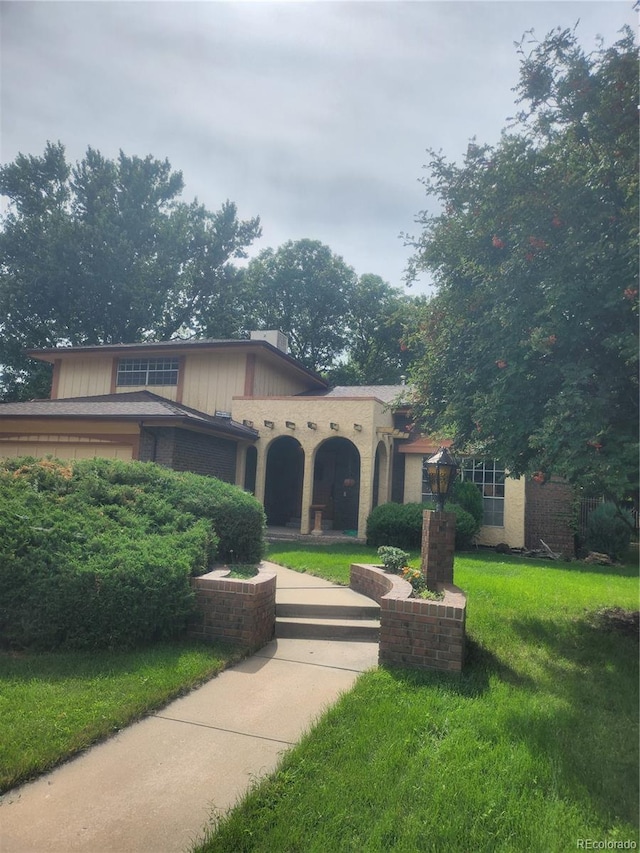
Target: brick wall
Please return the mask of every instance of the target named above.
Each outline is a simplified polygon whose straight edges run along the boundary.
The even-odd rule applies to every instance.
[[[443,583],[453,583],[453,566],[455,546],[455,533],[456,517],[454,513],[425,510],[423,514],[421,557],[421,568],[429,589],[436,590]]]
[[[566,482],[553,479],[546,483],[540,484],[530,479],[526,479],[525,547],[532,550],[541,548],[541,539],[553,550],[569,557],[574,556],[574,533],[573,529],[574,513],[574,498],[572,489]]]
[[[350,586],[355,590],[375,600],[381,606],[380,629],[379,664],[455,672],[461,671],[464,659],[466,607],[466,597],[462,591],[451,583],[440,583],[440,588],[445,594],[443,601],[432,601],[410,597],[412,593],[411,585],[399,577],[385,573],[381,568],[365,564],[352,564]]]
[[[249,650],[260,648],[273,638],[275,630],[276,573],[262,568],[256,577],[246,580],[226,578],[216,571],[190,580],[196,597],[195,613],[190,622],[188,633],[192,637],[206,641],[223,640]]]
[[[214,476],[229,483],[235,483],[237,444],[233,441],[177,428],[157,428],[153,430],[147,429],[141,431],[140,446],[140,461],[154,461],[161,465],[180,471],[188,471],[199,474]]]

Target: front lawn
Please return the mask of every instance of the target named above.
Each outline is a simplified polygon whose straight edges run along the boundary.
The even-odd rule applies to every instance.
[[[468,593],[469,657],[462,677],[381,669],[365,674],[356,685],[284,759],[279,771],[248,795],[198,851],[264,851],[319,853],[349,851],[461,851],[544,851],[561,853],[602,842],[638,842],[638,637],[612,628],[597,612],[612,607],[638,608],[637,565],[609,568],[526,560],[487,553],[457,555],[454,581]],[[335,571],[335,577],[348,570],[337,565],[345,555],[337,553],[335,569],[328,569],[325,556],[315,549],[273,545],[268,559],[293,565],[300,560],[308,572],[320,563],[319,574]],[[355,561],[373,559],[363,547]],[[359,547],[347,546],[352,560]]]
[[[0,792],[52,767],[215,675],[238,656],[227,648],[201,645],[193,642],[173,642],[127,652],[98,651],[42,653],[20,652],[0,652],[0,719],[3,723],[0,741]]]

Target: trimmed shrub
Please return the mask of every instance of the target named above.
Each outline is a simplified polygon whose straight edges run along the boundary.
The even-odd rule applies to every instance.
[[[451,502],[458,505],[472,516],[476,521],[478,525],[478,530],[482,526],[484,512],[482,495],[478,487],[473,483],[467,480],[463,481],[456,479],[453,485],[451,493]]]
[[[130,646],[183,633],[191,611],[193,598],[188,577],[206,572],[218,550],[219,538],[214,527],[221,524],[229,553],[234,549],[234,531],[238,531],[238,552],[245,563],[262,558],[264,513],[255,499],[232,486],[203,476],[179,474],[149,463],[129,463],[89,460],[68,465],[54,460],[20,459],[0,465],[0,643],[33,648],[89,648]]]
[[[368,545],[375,547],[383,545],[388,545],[404,549],[419,549],[421,546],[423,510],[430,507],[419,503],[398,504],[394,502],[376,506],[368,518],[366,532]]]
[[[473,516],[461,506],[452,502],[445,503],[445,511],[455,513],[456,517],[455,538],[455,551],[461,551],[468,550],[472,545],[474,536],[479,530],[481,526]]]
[[[603,503],[594,510],[588,517],[586,533],[586,546],[589,550],[607,554],[613,559],[621,559],[629,548],[633,526],[633,518],[628,511],[620,510],[612,503]]]
[[[418,550],[421,548],[422,538],[423,510],[433,508],[432,504],[409,503],[405,504],[388,503],[378,506],[372,512],[367,521],[367,544],[374,547],[384,545],[389,545],[398,548]],[[456,525],[455,544],[456,550],[465,550],[470,547],[473,537],[480,528],[474,517],[460,506],[452,502],[445,505],[445,510],[456,514]]]

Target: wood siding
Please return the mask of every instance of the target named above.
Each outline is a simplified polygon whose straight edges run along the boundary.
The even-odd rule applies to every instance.
[[[56,390],[56,398],[64,398],[90,396],[109,394],[111,390],[111,377],[113,358],[109,357],[79,358],[61,358]]]

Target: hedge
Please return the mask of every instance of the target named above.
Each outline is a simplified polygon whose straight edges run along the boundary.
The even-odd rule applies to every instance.
[[[189,577],[206,572],[216,554],[233,553],[246,562],[262,558],[264,518],[262,508],[254,499],[234,487],[206,477],[173,472],[150,463],[126,463],[97,460],[69,463],[50,460],[18,459],[0,464],[0,641],[5,645],[38,648],[85,648],[130,646],[183,633],[193,605]],[[217,524],[224,533],[218,537]]]
[[[416,550],[421,549],[423,515],[424,509],[434,509],[431,503],[409,503],[405,504],[387,503],[374,508],[367,521],[366,535],[368,545],[374,547],[388,545],[403,549]],[[445,505],[445,510],[456,514],[456,532],[455,544],[456,550],[464,550],[470,547],[473,537],[480,527],[472,515],[460,506],[452,502]]]

